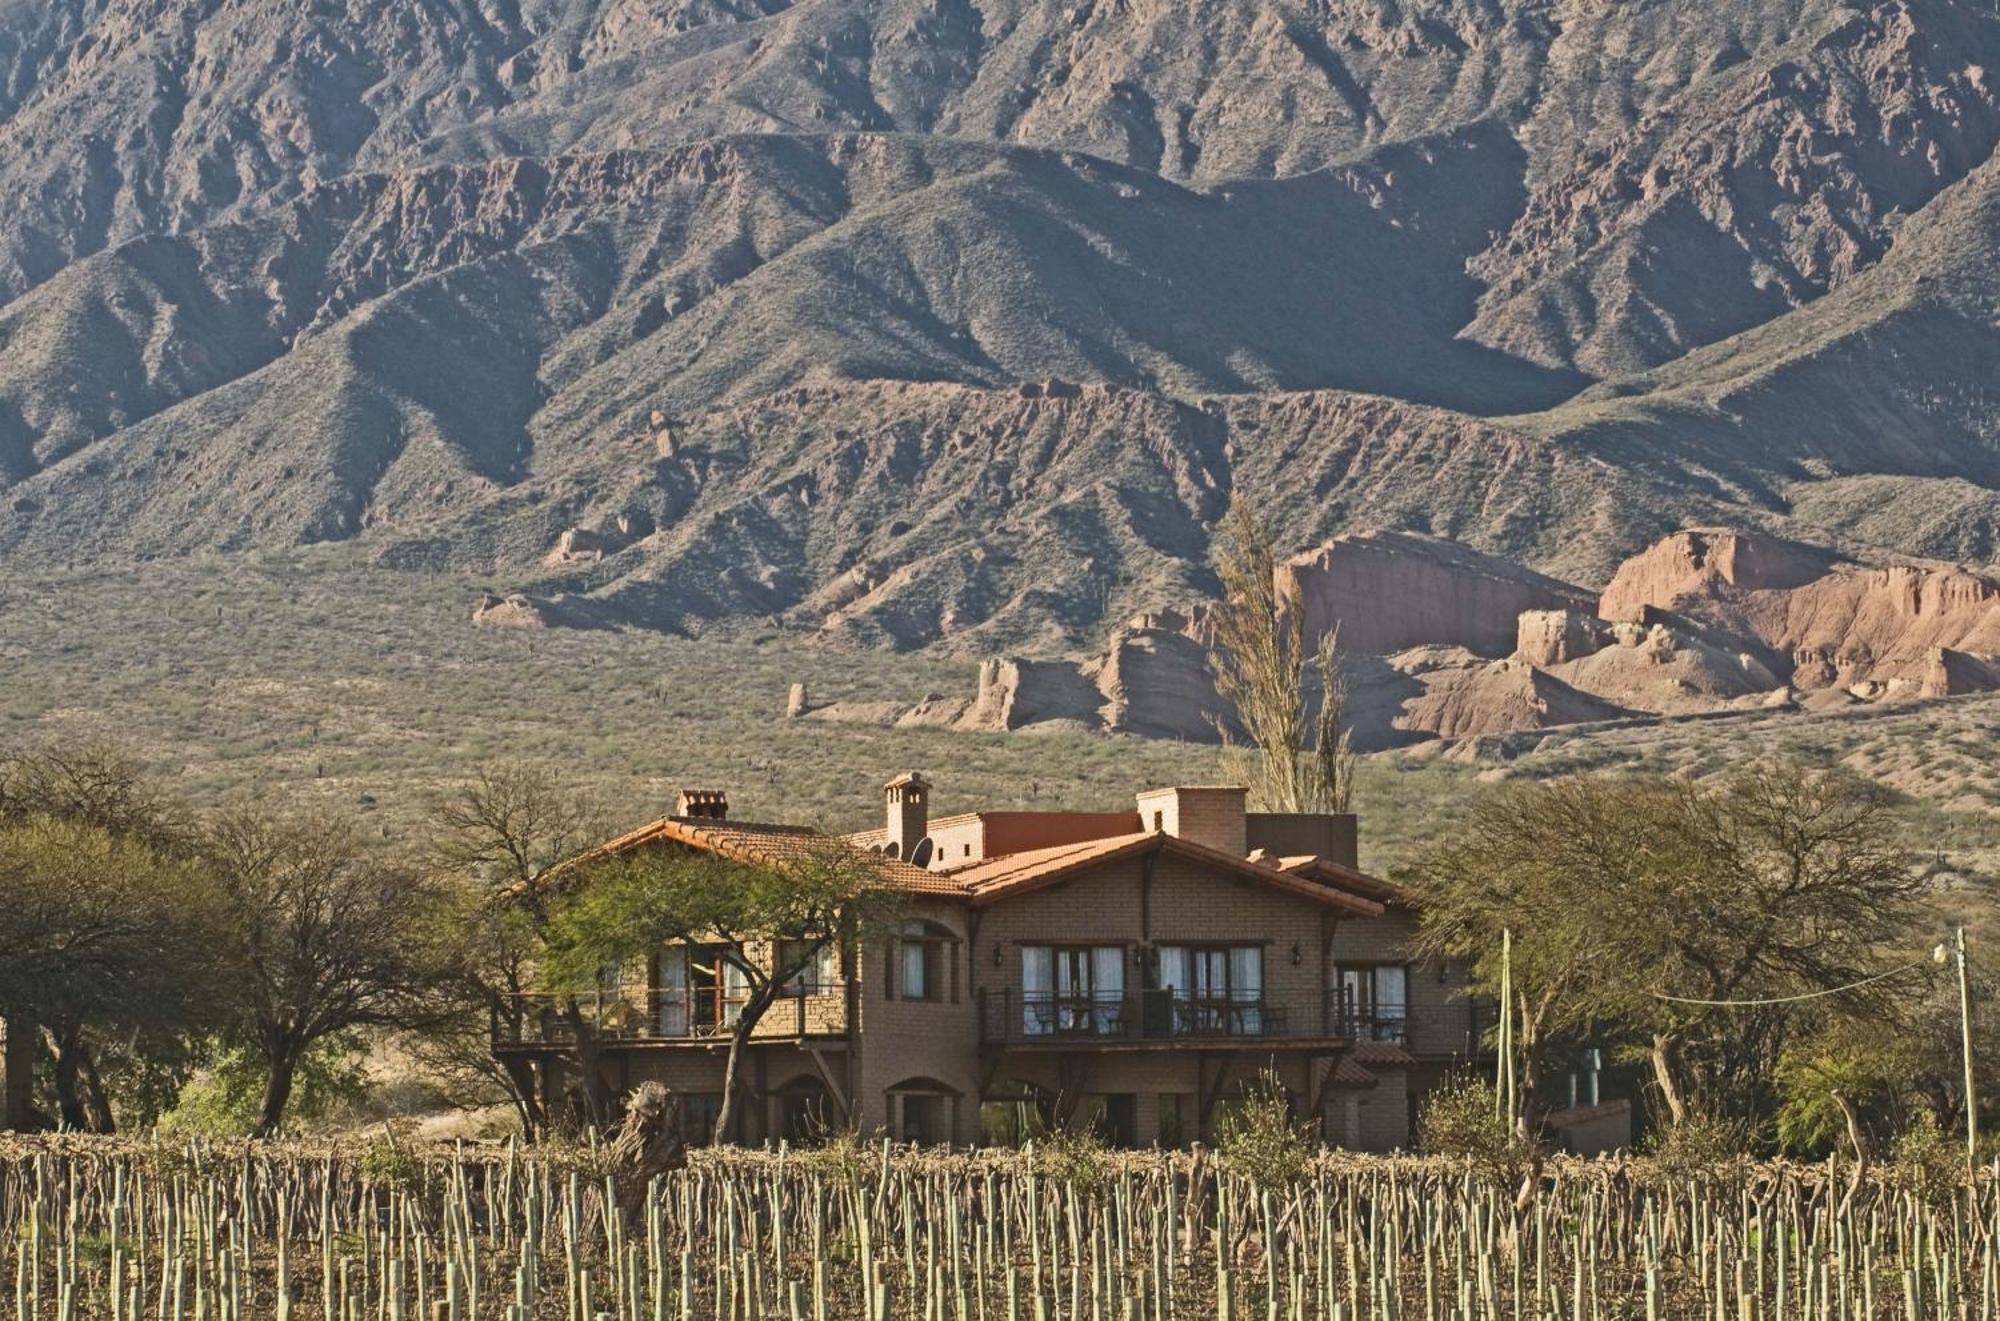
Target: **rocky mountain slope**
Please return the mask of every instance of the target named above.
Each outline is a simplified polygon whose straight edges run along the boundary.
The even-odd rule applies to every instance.
[[[1208,593],[1207,537],[1233,492],[1257,496],[1289,546],[1372,528],[1444,536],[1592,589],[1647,543],[1690,525],[1764,529],[1867,559],[1884,550],[1990,565],[2000,520],[1992,380],[2000,379],[2000,15],[1962,0],[1646,0],[1223,0],[1190,8],[1151,0],[522,0],[354,0],[310,7],[259,0],[0,1],[0,559],[63,563],[360,540],[386,570],[473,570],[522,593],[492,619],[695,631],[747,615],[854,644],[1045,652],[1099,646],[1110,621]]]

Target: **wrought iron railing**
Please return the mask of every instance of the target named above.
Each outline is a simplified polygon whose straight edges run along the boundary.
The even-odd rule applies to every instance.
[[[568,1044],[584,1032],[603,1042],[686,1041],[728,1037],[735,1029],[748,997],[696,988],[629,994],[604,993],[583,996],[529,995],[516,997],[492,1011],[491,1039],[502,1045]],[[754,1038],[844,1035],[848,1022],[846,987],[840,984],[786,989],[768,1008],[753,1030]]]
[[[1061,1045],[1074,1043],[1165,1042],[1216,1039],[1276,1040],[1309,1038],[1397,1044],[1424,1056],[1478,1056],[1484,1053],[1492,1016],[1470,1002],[1413,1010],[1406,1006],[1356,1006],[1336,987],[1321,993],[1192,993],[1169,988],[1105,993],[1027,992],[1001,987],[980,992],[980,1033],[982,1044]]]

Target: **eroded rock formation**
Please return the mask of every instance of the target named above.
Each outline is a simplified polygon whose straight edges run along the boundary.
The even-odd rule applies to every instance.
[[[1282,590],[1305,605],[1308,641],[1338,629],[1352,734],[1363,749],[1600,722],[1676,718],[1747,709],[1955,695],[2000,689],[2000,585],[1940,564],[1862,566],[1819,549],[1765,536],[1703,529],[1671,535],[1620,566],[1594,611],[1588,592],[1451,543],[1401,533],[1343,537],[1280,568]],[[1063,660],[1004,659],[984,663],[975,699],[934,698],[894,713],[898,722],[987,730],[1067,727],[1188,740],[1214,740],[1229,715],[1210,670],[1208,612],[1193,608],[1160,608],[1134,616],[1099,655]],[[839,708],[829,718],[866,718],[858,708]]]

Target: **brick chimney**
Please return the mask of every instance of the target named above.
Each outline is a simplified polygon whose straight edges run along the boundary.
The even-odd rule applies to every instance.
[[[885,787],[887,840],[885,850],[890,856],[907,859],[928,834],[928,807],[931,785],[919,772],[909,771],[891,780]]]
[[[726,792],[721,790],[685,788],[679,791],[674,817],[684,819],[723,821],[727,819],[729,808]]]
[[[1176,786],[1145,791],[1136,796],[1142,829],[1171,835],[1221,850],[1239,859],[1247,853],[1246,790],[1239,786]]]

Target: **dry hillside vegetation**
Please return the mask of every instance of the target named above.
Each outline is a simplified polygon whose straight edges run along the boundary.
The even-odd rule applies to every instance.
[[[1260,497],[1290,547],[1380,527],[1450,537],[1593,589],[1647,543],[1690,525],[1766,529],[1842,549],[1991,564],[1999,510],[1990,382],[1999,378],[2000,15],[1972,0],[1584,3],[1567,0],[1225,0],[1211,4],[899,0],[542,0],[530,5],[0,1],[0,554],[18,568],[354,541],[387,570],[473,570],[523,594],[527,618],[681,632],[765,618],[864,645],[976,652],[1101,646],[1107,622],[1210,594],[1209,531],[1232,491]]]
[[[1045,725],[1009,734],[880,722],[927,692],[948,706],[978,687],[979,666],[931,657],[810,647],[767,627],[691,641],[645,633],[454,628],[476,583],[453,575],[381,575],[343,547],[11,576],[0,588],[0,743],[14,748],[56,738],[109,738],[129,746],[203,805],[250,791],[344,808],[389,840],[411,840],[434,793],[480,766],[523,759],[560,765],[620,822],[653,818],[685,784],[726,788],[734,815],[854,828],[880,821],[880,784],[904,769],[921,767],[938,783],[939,808],[1114,808],[1143,786],[1211,780],[1218,772],[1214,746]],[[1449,828],[1490,778],[1618,767],[1708,773],[1740,764],[1747,750],[1844,765],[1894,790],[1915,842],[1974,869],[2000,863],[2000,695],[1983,694],[1923,702],[1877,701],[1818,711],[1748,711],[1710,719],[1579,730],[1543,729],[1479,739],[1479,758],[1437,757],[1417,747],[1363,756],[1357,790],[1365,865],[1385,872]],[[792,683],[805,682],[813,708],[845,707],[851,719],[783,719]]]

